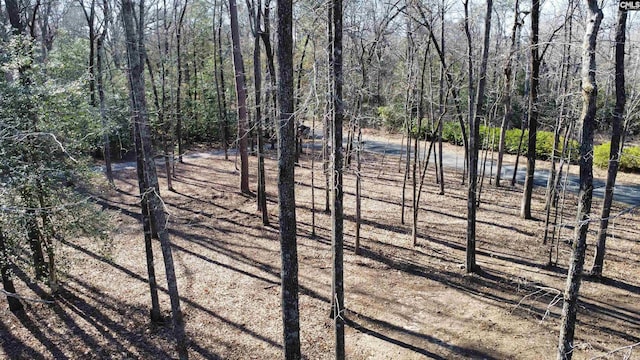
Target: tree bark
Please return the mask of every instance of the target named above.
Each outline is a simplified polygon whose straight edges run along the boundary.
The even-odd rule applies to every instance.
[[[532,0],[531,17],[532,36],[531,45],[531,71],[529,94],[528,118],[529,124],[527,158],[527,168],[521,206],[521,217],[525,219],[531,219],[531,201],[533,189],[536,157],[537,121],[538,117],[537,102],[537,94],[539,79],[540,68],[539,45],[538,41],[539,35],[539,26],[540,4],[540,0]]]
[[[332,143],[333,159],[333,164],[332,168],[333,180],[332,227],[332,256],[333,260],[332,279],[332,316],[334,320],[335,350],[335,359],[345,359],[345,328],[343,269],[343,151],[342,147],[344,106],[342,95],[343,85],[343,45],[342,41],[343,29],[343,15],[342,0],[333,0],[331,4],[332,8],[333,26],[332,50],[333,88],[332,94],[333,98],[333,139]]]
[[[467,218],[467,238],[466,261],[466,273],[477,272],[476,257],[476,251],[475,247],[476,243],[476,200],[477,178],[480,135],[479,131],[481,120],[485,113],[484,109],[485,95],[486,73],[489,52],[492,8],[492,0],[487,0],[487,4],[481,65],[479,71],[478,85],[476,93],[475,106],[475,112],[473,120],[470,124],[469,147],[470,151],[469,160],[469,175],[468,190],[467,209],[468,213]]]
[[[626,30],[627,10],[619,10],[616,28],[615,61],[615,83],[616,103],[612,120],[612,131],[607,180],[606,182],[604,199],[600,219],[600,227],[597,238],[595,257],[590,275],[597,277],[601,277],[602,275],[608,229],[609,219],[614,192],[614,189],[619,163],[622,148],[621,139],[623,131],[622,120],[626,102],[624,64],[624,55],[626,35]]]
[[[576,229],[569,266],[563,304],[559,342],[557,358],[561,360],[571,360],[573,353],[573,346],[579,291],[585,259],[586,241],[592,200],[593,186],[593,175],[592,171],[593,159],[593,138],[595,125],[597,91],[596,76],[596,49],[597,35],[603,15],[597,4],[597,0],[588,0],[588,15],[583,45],[581,83],[583,100],[581,119],[580,171],[580,181],[579,200]]]
[[[507,128],[513,115],[511,102],[512,84],[512,68],[513,60],[517,47],[517,41],[516,36],[518,33],[518,27],[521,25],[519,19],[520,10],[519,9],[519,0],[515,0],[514,11],[514,23],[512,28],[510,49],[505,66],[504,71],[505,84],[504,86],[503,93],[504,113],[500,129],[498,149],[498,156],[496,172],[495,186],[500,188],[501,174],[504,154],[505,140]]]
[[[226,98],[226,87],[224,77],[224,65],[222,53],[222,39],[221,35],[222,19],[222,11],[221,9],[216,34],[217,32],[217,57],[219,65],[219,72],[216,68],[216,76],[219,76],[219,84],[216,79],[216,87],[220,89],[218,94],[219,98],[219,106],[221,106],[220,110],[222,125],[222,138],[225,156],[225,160],[228,160],[228,151],[230,134]]]
[[[236,0],[229,0],[229,6],[231,25],[231,30],[233,46],[233,58],[235,78],[235,87],[237,96],[238,110],[238,128],[239,150],[241,162],[240,187],[241,192],[246,194],[250,193],[249,184],[249,177],[248,154],[247,148],[248,140],[248,120],[246,104],[246,91],[244,67],[240,44],[240,37],[238,21],[237,6]]]
[[[183,70],[182,67],[181,45],[182,31],[182,25],[187,6],[187,2],[186,0],[177,20],[176,37],[177,70],[176,99],[176,137],[178,145],[178,161],[183,164],[183,146],[182,123],[183,116],[182,115],[182,101],[181,97],[182,79]],[[175,8],[176,14],[178,9]]]
[[[262,8],[262,1],[258,0],[252,15],[253,21],[254,50],[253,57],[254,85],[254,92],[256,124],[257,148],[258,171],[257,172],[257,206],[260,211],[263,225],[268,225],[269,221],[266,200],[265,170],[264,163],[263,119],[261,99],[262,93],[262,80],[260,46],[260,32]]]
[[[7,250],[5,236],[3,231],[0,227],[0,274],[2,279],[3,289],[8,293],[15,294],[16,292],[11,273],[11,267],[12,263],[9,256],[10,256]],[[11,295],[7,294],[7,301],[11,312],[15,314],[23,311],[23,306],[19,299]]]
[[[180,359],[188,359],[185,330],[172,254],[170,238],[166,226],[167,221],[163,202],[158,191],[158,182],[150,139],[147,108],[145,94],[144,71],[144,40],[143,36],[144,2],[140,1],[139,12],[138,34],[136,39],[136,31],[134,27],[134,5],[131,0],[122,0],[122,15],[125,31],[129,68],[130,94],[134,125],[137,130],[140,146],[135,150],[141,153],[144,162],[143,177],[138,180],[146,186],[141,196],[147,199],[150,215],[159,238],[163,255],[167,280],[167,287],[171,303],[173,327],[177,351]]]
[[[296,134],[294,113],[293,53],[292,18],[292,0],[280,0],[277,4],[278,25],[277,30],[277,41],[278,75],[279,79],[278,88],[279,115],[278,134],[278,182],[279,204],[279,219],[282,267],[281,272],[281,304],[283,317],[284,353],[285,359],[301,359],[298,293],[298,267],[296,230],[295,179],[295,158]]]
[[[103,154],[105,162],[105,172],[108,181],[111,186],[114,186],[113,171],[112,172],[111,154],[110,141],[107,123],[106,106],[103,79],[103,71],[104,43],[107,33],[107,26],[110,15],[108,5],[109,7],[108,1],[104,0],[103,3],[103,9],[105,20],[102,32],[96,41],[96,45],[97,59],[96,58],[97,74],[96,80],[99,99],[100,112],[103,132]]]

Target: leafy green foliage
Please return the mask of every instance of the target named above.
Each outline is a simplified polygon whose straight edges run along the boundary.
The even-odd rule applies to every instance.
[[[619,170],[636,172],[640,171],[640,146],[635,146],[631,147],[624,147],[619,162]],[[600,168],[607,168],[609,163],[609,159],[611,148],[611,143],[609,142],[594,146],[594,165]]]
[[[0,184],[0,202],[2,206],[0,214],[0,225],[9,246],[8,253],[0,255],[0,261],[12,260],[15,264],[18,257],[30,253],[33,249],[26,246],[28,242],[39,241],[54,275],[59,269],[54,264],[58,245],[71,237],[86,235],[104,238],[107,222],[96,209],[87,190],[95,173],[91,171],[89,153],[102,136],[100,122],[95,111],[88,105],[84,82],[76,80],[62,81],[46,76],[40,64],[25,61],[34,51],[29,42],[21,42],[17,36],[4,51],[8,55],[1,64],[4,74],[0,78]],[[20,264],[31,264],[29,260],[23,259]]]
[[[527,152],[528,146],[527,142],[528,132],[526,129],[523,136],[521,129],[511,129],[506,131],[505,136],[505,152],[511,154],[516,154],[522,137],[522,141],[520,153],[523,155]],[[536,152],[537,158],[544,159],[549,159],[553,148],[554,134],[548,131],[538,131],[536,138]],[[493,149],[498,151],[500,131],[497,127],[491,129],[481,124],[480,129],[480,143],[483,149],[493,144]],[[461,130],[459,124],[455,122],[445,122],[443,126],[443,140],[456,145],[462,145],[463,143]],[[575,140],[571,140],[568,145],[573,149],[577,149],[578,144]],[[561,137],[558,145],[558,151],[562,150],[564,139]],[[575,155],[572,157],[575,161]],[[574,154],[578,153],[574,150]]]
[[[382,119],[383,124],[387,130],[392,131],[400,131],[403,127],[403,118],[402,111],[395,105],[391,105],[389,106],[381,106],[377,108],[378,117]]]

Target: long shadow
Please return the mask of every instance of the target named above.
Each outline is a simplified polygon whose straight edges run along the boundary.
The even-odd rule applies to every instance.
[[[274,341],[247,328],[244,324],[240,324],[221,316],[216,313],[192,300],[188,299],[183,296],[179,299],[194,308],[204,312],[217,319],[255,338],[275,347],[281,348],[282,346]],[[147,283],[147,279],[122,266],[107,260],[103,257],[96,254],[75,244],[65,241],[64,243],[73,248],[86,254],[95,259],[107,264],[137,280]],[[167,293],[167,289],[159,285],[157,290]]]
[[[4,323],[3,319],[0,317],[0,334],[2,334],[0,344],[6,356],[10,359],[24,359],[43,360],[46,358],[37,351],[14,336]]]
[[[588,276],[584,276],[584,279],[591,282],[598,282],[608,286],[614,287],[623,290],[630,292],[637,295],[640,295],[640,286],[635,285],[616,279],[605,277],[601,279],[594,279]]]
[[[495,357],[492,355],[476,350],[449,344],[432,336],[403,328],[394,324],[362,314],[353,311],[349,311],[346,318],[346,324],[361,332],[410,350],[433,359],[439,359],[443,360],[448,358],[400,340],[391,337],[380,332],[376,329],[382,329],[388,332],[398,333],[402,335],[409,336],[418,340],[426,341],[443,348],[452,353],[469,358],[478,358],[492,360],[504,359],[504,356]]]
[[[497,258],[506,261],[535,268],[543,268],[543,265],[532,261],[517,257],[510,256],[493,251],[489,252],[482,250],[477,250],[476,253],[484,256]],[[403,227],[394,225],[382,224],[369,220],[361,219],[361,223],[376,228],[390,231],[401,234],[408,234],[409,230]],[[453,242],[438,239],[427,235],[420,236],[430,242],[436,243],[458,251],[466,251],[466,247],[464,245]],[[355,217],[351,215],[346,215],[345,219],[355,222]]]
[[[94,201],[96,204],[102,206],[103,210],[107,209],[116,212],[121,213],[130,217],[134,219],[139,222],[143,221],[141,213],[132,211],[124,207],[125,206],[134,206],[133,204],[129,204],[113,202],[102,198],[96,198]],[[120,203],[121,206],[115,205]]]
[[[194,252],[176,244],[172,244],[172,248],[178,250],[202,260],[206,262],[241,274],[250,277],[267,283],[273,285],[279,285],[281,282],[268,279],[259,275],[254,274],[217,261],[213,260],[202,255]]]
[[[25,312],[17,317],[21,324],[39,341],[56,360],[60,359],[61,360],[69,359],[69,357],[41,330],[41,326],[33,321]]]
[[[224,360],[223,358],[218,355],[213,353],[208,350],[203,348],[195,342],[191,342],[188,347],[193,350],[205,359],[210,360]]]
[[[75,292],[80,292],[82,289],[72,289],[75,291],[65,291],[61,293],[58,312],[60,317],[64,316],[69,317],[66,311],[71,311],[91,325],[112,344],[116,346],[119,353],[125,353],[134,358],[135,354],[131,353],[124,344],[111,334],[115,333],[123,336],[139,349],[150,354],[169,356],[165,351],[151,343],[144,337],[139,335],[135,328],[132,330],[115,321],[101,311],[97,307],[90,304],[75,294]],[[70,279],[84,289],[84,294],[100,305],[100,309],[107,309],[115,312],[124,317],[129,316],[134,313],[140,314],[142,319],[146,319],[146,311],[140,307],[134,306],[129,306],[130,311],[126,311],[125,303],[123,304],[113,297],[106,294],[99,289],[85,282],[78,277],[70,276]]]

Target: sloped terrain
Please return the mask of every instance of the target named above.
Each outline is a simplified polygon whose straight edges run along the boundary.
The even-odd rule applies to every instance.
[[[551,249],[558,266],[547,267],[550,245],[543,245],[544,221],[518,218],[521,188],[484,186],[478,216],[478,261],[482,273],[470,276],[464,274],[466,219],[466,189],[461,183],[461,174],[445,168],[446,194],[439,196],[433,169],[428,170],[420,205],[418,246],[411,246],[410,180],[407,189],[406,225],[401,223],[403,174],[397,157],[363,154],[361,256],[353,253],[355,226],[355,176],[352,170],[345,175],[345,277],[348,359],[423,359],[428,358],[555,359],[564,281],[572,231],[563,227],[559,244]],[[174,193],[161,189],[169,212],[174,254],[192,359],[272,359],[281,358],[280,278],[275,153],[267,154],[269,226],[262,226],[254,198],[238,193],[239,178],[233,161],[217,155],[189,158],[178,166]],[[135,169],[117,171],[116,190],[105,190],[96,204],[112,214],[113,230],[110,245],[87,239],[69,239],[58,248],[65,261],[64,289],[52,304],[28,303],[25,316],[15,317],[3,305],[0,314],[0,357],[17,359],[162,359],[175,357],[170,327],[150,324],[147,316],[150,305],[142,230],[140,224]],[[636,276],[640,262],[640,216],[636,209],[614,218],[605,266],[605,281],[583,281],[576,334],[575,359],[591,358],[640,342],[640,281]],[[316,158],[312,203],[311,158],[305,154],[296,172],[302,354],[308,359],[333,359],[332,323],[329,318],[331,278],[330,215],[325,212],[324,175]],[[168,317],[169,309],[161,253],[155,246],[156,275],[162,287],[161,306]],[[544,189],[535,189],[534,212],[536,219],[544,219]],[[568,197],[561,223],[571,226],[575,211],[576,197]],[[44,291],[41,284],[21,285],[19,292],[31,298]],[[591,264],[596,223],[591,225],[587,263]],[[622,212],[630,206],[617,205],[614,213]],[[608,358],[619,358],[627,352],[612,353]],[[599,212],[600,200],[596,199],[593,210]]]

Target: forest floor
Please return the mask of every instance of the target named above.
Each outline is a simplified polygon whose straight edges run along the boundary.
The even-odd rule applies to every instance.
[[[445,169],[445,195],[439,195],[433,169],[427,172],[419,212],[417,245],[412,247],[410,182],[407,189],[406,225],[401,223],[403,177],[398,158],[368,153],[362,155],[362,206],[361,255],[353,253],[355,229],[355,171],[345,173],[345,287],[347,359],[555,359],[564,284],[573,230],[563,227],[559,243],[551,248],[558,265],[546,268],[550,246],[542,243],[544,231],[544,189],[535,188],[533,203],[534,220],[521,220],[519,213],[522,186],[497,188],[485,182],[478,214],[477,240],[479,275],[465,275],[466,187],[461,184],[461,174]],[[192,158],[177,166],[174,192],[166,191],[165,180],[161,179],[162,194],[166,203],[184,315],[193,359],[281,359],[280,260],[277,221],[277,164],[271,152],[266,160],[270,226],[262,226],[254,198],[238,192],[239,175],[232,158],[214,155]],[[112,238],[107,244],[91,239],[68,239],[57,248],[65,263],[63,290],[53,304],[27,303],[26,315],[15,318],[3,304],[0,313],[0,358],[19,359],[167,359],[175,357],[170,326],[153,325],[148,321],[149,295],[143,238],[140,224],[135,170],[116,171],[116,190],[103,189],[96,204],[112,215]],[[628,211],[628,205],[615,204],[604,271],[606,278],[600,282],[585,279],[581,288],[574,359],[622,358],[630,349],[614,350],[640,343],[640,212]],[[331,280],[330,215],[324,212],[325,196],[321,161],[316,161],[312,187],[311,160],[307,153],[296,170],[296,187],[302,353],[305,359],[333,359],[333,329],[329,317]],[[154,244],[157,277],[161,285],[161,306],[166,316],[170,313],[159,244]],[[574,224],[576,195],[569,194],[561,224]],[[590,226],[586,269],[590,269],[597,223]],[[36,297],[39,284],[20,285],[18,291],[26,297]],[[620,182],[640,182],[639,174],[622,174]],[[593,211],[599,213],[602,199],[594,200]],[[640,358],[640,347],[629,357]],[[255,169],[256,159],[251,157],[251,169]]]

